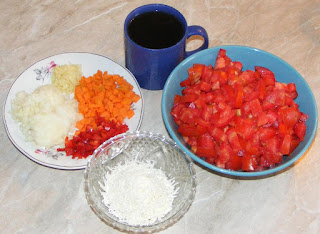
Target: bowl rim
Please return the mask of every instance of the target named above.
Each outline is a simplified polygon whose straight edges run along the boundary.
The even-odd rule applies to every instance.
[[[134,131],[129,131],[115,136],[107,140],[100,145],[94,152],[88,161],[84,173],[84,184],[83,186],[85,194],[86,199],[89,206],[93,211],[103,222],[112,227],[120,231],[133,232],[137,233],[142,232],[155,232],[163,230],[171,226],[180,220],[187,212],[191,206],[195,198],[197,184],[196,181],[196,172],[194,166],[194,162],[191,157],[178,146],[172,139],[161,134],[148,131],[143,131],[138,130]],[[95,160],[95,155],[106,146],[112,144],[117,140],[122,140],[127,136],[143,136],[156,139],[171,145],[178,150],[181,151],[181,156],[185,159],[188,166],[188,170],[190,174],[191,186],[191,190],[189,195],[184,201],[182,205],[178,211],[172,214],[172,216],[168,218],[163,220],[159,223],[150,225],[146,225],[136,226],[124,223],[118,221],[105,216],[103,212],[99,208],[90,195],[88,182],[89,172],[91,165]]]
[[[184,151],[195,161],[205,167],[221,174],[234,177],[252,178],[256,178],[261,177],[270,176],[283,171],[287,168],[292,165],[306,153],[314,140],[317,129],[318,123],[318,111],[315,99],[313,93],[308,84],[298,71],[294,68],[288,63],[279,57],[268,52],[257,48],[247,46],[235,45],[225,45],[219,46],[211,47],[207,49],[200,51],[192,55],[185,59],[178,65],[174,69],[169,76],[165,84],[162,95],[161,104],[162,116],[166,127],[170,135],[177,144]],[[171,79],[178,69],[183,66],[190,61],[202,55],[210,53],[219,49],[223,49],[227,50],[234,49],[244,49],[264,54],[282,62],[286,66],[295,72],[297,76],[301,78],[302,81],[309,90],[312,98],[310,102],[314,107],[315,113],[315,127],[316,128],[312,129],[311,136],[307,141],[305,146],[303,150],[293,158],[290,159],[286,162],[275,167],[266,170],[260,171],[250,172],[236,171],[220,168],[205,161],[191,152],[186,146],[182,144],[171,127],[170,128],[169,120],[166,114],[166,105],[170,105],[164,100],[167,94],[167,88],[170,84]]]

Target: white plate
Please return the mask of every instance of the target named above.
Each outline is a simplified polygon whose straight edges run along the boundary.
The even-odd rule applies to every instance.
[[[79,169],[83,169],[86,167],[87,161],[90,157],[86,159],[73,159],[69,156],[65,156],[65,152],[58,152],[53,149],[49,149],[41,148],[33,143],[25,141],[25,138],[19,128],[19,124],[13,120],[10,113],[11,109],[11,102],[15,97],[17,92],[24,90],[28,93],[32,92],[38,87],[42,85],[51,83],[51,70],[53,64],[59,65],[68,64],[80,64],[82,67],[82,72],[85,77],[91,76],[99,70],[104,71],[108,71],[109,74],[117,74],[124,77],[133,87],[133,91],[141,97],[141,98],[138,102],[133,104],[135,115],[129,120],[125,119],[125,123],[129,126],[129,131],[139,130],[142,121],[144,105],[143,99],[139,84],[133,75],[125,68],[108,58],[100,55],[85,53],[65,53],[49,57],[38,62],[31,66],[18,77],[10,88],[4,107],[4,123],[8,135],[13,144],[25,155],[32,160],[42,165],[53,168],[70,170]]]

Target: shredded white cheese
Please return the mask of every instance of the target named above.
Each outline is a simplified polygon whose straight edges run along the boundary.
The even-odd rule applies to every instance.
[[[133,160],[123,164],[119,164],[112,168],[110,173],[106,173],[104,177],[103,184],[100,182],[101,191],[100,191],[103,198],[103,202],[114,216],[118,217],[121,222],[125,222],[131,225],[150,225],[163,218],[172,208],[173,201],[177,193],[178,188],[175,190],[175,183],[174,179],[169,179],[162,170],[154,167],[154,163],[150,162],[138,162]]]

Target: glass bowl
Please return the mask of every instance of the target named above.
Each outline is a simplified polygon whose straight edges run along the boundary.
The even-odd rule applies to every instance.
[[[192,203],[194,198],[196,189],[195,176],[192,160],[171,140],[161,135],[153,133],[136,131],[122,134],[110,139],[97,148],[88,162],[85,172],[85,176],[84,186],[86,197],[89,205],[99,218],[107,224],[121,231],[132,232],[151,232],[163,230],[178,221],[186,212]],[[139,162],[153,161],[154,168],[162,170],[170,181],[172,178],[175,182],[174,188],[177,192],[172,204],[172,208],[160,221],[158,220],[150,225],[130,225],[112,214],[108,208],[104,204],[100,185],[104,180],[105,173],[112,173],[112,169],[120,163],[123,164],[133,159]]]

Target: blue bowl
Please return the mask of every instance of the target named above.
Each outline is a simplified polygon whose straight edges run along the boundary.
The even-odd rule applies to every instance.
[[[168,132],[181,149],[185,151],[193,160],[218,174],[229,177],[242,178],[254,178],[271,176],[279,173],[291,166],[300,158],[304,155],[312,143],[316,133],[318,121],[318,116],[316,103],[312,91],[304,79],[295,69],[282,59],[265,51],[254,48],[242,46],[221,46],[219,47],[213,47],[199,52],[189,57],[180,63],[171,73],[166,82],[163,90],[161,107],[163,119]],[[300,105],[300,111],[310,115],[306,123],[307,128],[305,138],[289,157],[284,156],[281,163],[274,167],[263,171],[252,172],[234,171],[220,168],[208,163],[192,153],[180,134],[177,131],[177,127],[170,113],[173,103],[175,94],[181,94],[182,89],[179,83],[188,77],[187,69],[196,63],[208,65],[212,64],[214,66],[215,60],[220,48],[225,49],[229,57],[234,61],[240,61],[243,65],[244,70],[250,69],[254,71],[254,66],[260,66],[265,67],[274,72],[277,81],[287,83],[292,82],[296,84],[297,91],[299,96],[295,101]]]

